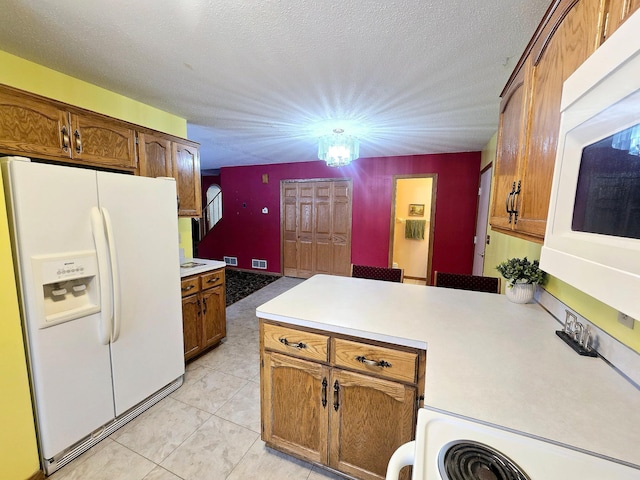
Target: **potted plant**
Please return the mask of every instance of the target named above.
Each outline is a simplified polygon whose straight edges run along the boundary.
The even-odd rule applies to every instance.
[[[505,292],[510,301],[516,303],[527,303],[533,299],[535,289],[535,285],[544,283],[546,277],[546,273],[540,269],[538,260],[530,261],[525,256],[523,259],[517,258],[509,259],[497,265],[496,268],[501,275],[508,281]]]

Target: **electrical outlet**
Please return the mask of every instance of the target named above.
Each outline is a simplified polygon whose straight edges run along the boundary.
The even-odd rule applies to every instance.
[[[631,329],[635,328],[634,327],[635,319],[621,312],[618,312],[618,322]]]

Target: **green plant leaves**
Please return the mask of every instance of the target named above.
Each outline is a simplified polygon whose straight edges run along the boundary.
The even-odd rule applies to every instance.
[[[496,268],[501,275],[512,283],[543,284],[546,278],[546,272],[540,269],[538,259],[531,262],[525,256],[523,259],[517,258],[510,259],[497,265]]]

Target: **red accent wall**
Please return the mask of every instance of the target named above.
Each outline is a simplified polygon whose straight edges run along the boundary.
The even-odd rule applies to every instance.
[[[480,151],[449,154],[436,154],[358,159],[347,167],[335,168],[327,167],[322,161],[222,168],[215,182],[221,186],[223,197],[223,218],[199,245],[199,257],[221,260],[224,255],[238,257],[238,268],[251,269],[251,258],[267,260],[268,272],[281,273],[280,230],[280,181],[286,179],[351,178],[353,182],[352,220],[352,263],[380,266],[388,266],[393,175],[438,174],[437,185],[432,270],[462,273],[472,273],[473,247],[481,157]],[[269,174],[268,184],[262,184],[262,174]],[[204,177],[203,186],[215,183]],[[262,207],[268,207],[269,214],[261,214]]]

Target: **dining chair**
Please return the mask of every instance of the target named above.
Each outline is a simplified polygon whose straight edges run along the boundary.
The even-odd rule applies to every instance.
[[[439,287],[444,287],[458,289],[478,291],[492,293],[500,293],[501,285],[501,279],[498,277],[491,277],[472,275],[440,272],[436,271],[434,274],[434,286]]]
[[[359,265],[351,264],[351,275],[352,277],[378,280],[403,283],[404,271],[400,268],[390,268]]]

